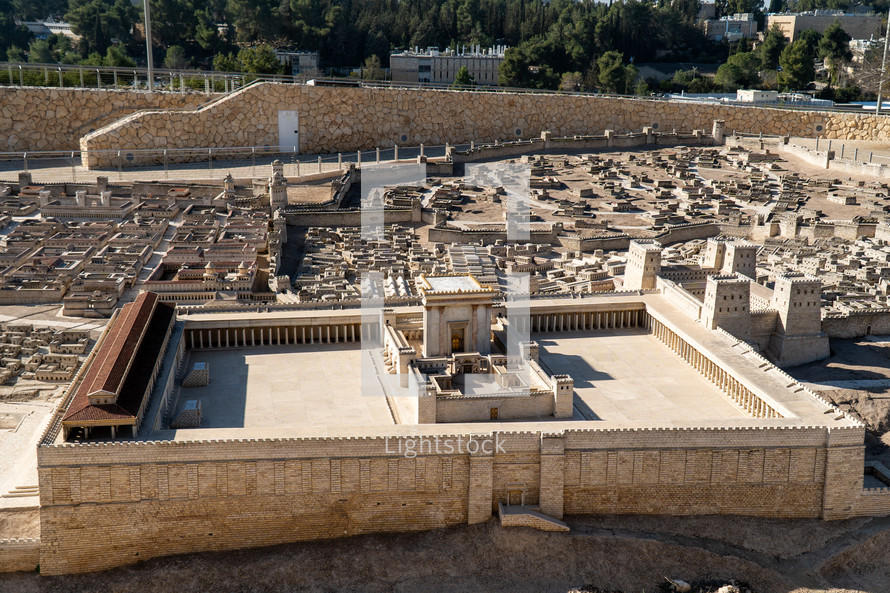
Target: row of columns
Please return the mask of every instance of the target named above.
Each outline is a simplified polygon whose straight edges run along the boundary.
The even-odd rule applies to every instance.
[[[777,418],[782,417],[765,402],[722,368],[704,355],[659,321],[650,316],[647,324],[652,334],[697,370],[705,378],[715,385],[733,400],[748,414],[757,418]]]
[[[520,317],[517,321],[517,331],[546,332],[585,330],[616,329],[638,327],[644,324],[645,318],[645,311],[640,309],[632,310],[599,311],[591,312],[573,312],[542,314],[533,314],[526,318]]]
[[[189,346],[191,350],[210,348],[230,348],[298,344],[353,342],[361,339],[361,324],[338,324],[320,326],[283,326],[256,328],[193,329],[189,331]]]

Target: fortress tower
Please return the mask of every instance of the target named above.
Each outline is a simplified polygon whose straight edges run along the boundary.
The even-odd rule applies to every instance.
[[[271,163],[272,171],[272,175],[279,174],[284,178],[284,165],[281,160],[276,159]]]
[[[721,272],[724,274],[740,274],[752,279],[756,279],[756,257],[759,246],[745,242],[734,241],[726,243],[726,249]]]
[[[785,366],[795,365],[822,359],[830,355],[828,338],[821,330],[821,281],[814,277],[802,274],[794,274],[780,277],[776,279],[771,305],[778,313],[775,332],[770,340],[768,351],[778,364]]]
[[[751,336],[750,291],[750,282],[749,278],[735,274],[729,275],[714,275],[708,276],[701,321],[710,329],[722,328],[741,340],[749,340]]]
[[[661,270],[661,255],[662,247],[657,241],[645,239],[639,239],[630,242],[624,280],[624,290],[641,290],[654,289],[656,285],[656,278]]]
[[[273,211],[279,208],[285,207],[287,204],[287,188],[285,180],[282,174],[275,170],[271,179],[270,178],[269,189],[270,205]]]
[[[709,237],[707,241],[704,255],[701,262],[701,267],[704,268],[720,270],[722,268],[725,257],[727,239],[715,237]]]
[[[229,172],[224,179],[224,189],[223,194],[224,198],[229,199],[234,199],[235,195],[235,183],[234,179]]]

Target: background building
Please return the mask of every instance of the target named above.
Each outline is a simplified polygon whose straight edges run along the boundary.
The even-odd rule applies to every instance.
[[[436,48],[431,48],[421,51],[417,48],[390,55],[390,66],[393,82],[399,82],[449,84],[453,82],[460,68],[466,66],[478,85],[497,85],[499,65],[503,62],[507,46],[496,46],[486,49],[476,46],[468,50],[465,46],[459,54],[448,48],[441,52]]]
[[[319,52],[276,50],[275,53],[281,63],[295,76],[312,71],[318,70],[319,66]]]
[[[703,20],[702,24],[705,34],[709,40],[718,41],[736,41],[743,38],[753,37],[757,34],[758,30],[757,22],[752,13],[742,13],[715,19]]]
[[[825,9],[793,14],[773,14],[767,15],[766,29],[769,30],[775,24],[792,43],[803,30],[812,29],[821,33],[836,20],[845,32],[855,39],[867,39],[873,36],[878,38],[882,31],[882,16],[871,12],[865,13],[844,13],[839,10],[831,10]]]

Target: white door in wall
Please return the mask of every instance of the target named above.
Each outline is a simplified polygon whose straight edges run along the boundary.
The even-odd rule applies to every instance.
[[[298,112],[294,110],[278,110],[278,118],[279,146],[284,150],[296,148],[296,152],[300,152],[299,135],[299,119]]]

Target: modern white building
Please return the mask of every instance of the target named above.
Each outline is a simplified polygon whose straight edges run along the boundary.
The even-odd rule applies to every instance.
[[[459,53],[449,49],[441,51],[437,48],[429,48],[422,50],[416,47],[412,50],[390,54],[390,68],[393,82],[399,82],[449,84],[453,82],[460,68],[465,66],[478,85],[498,85],[498,69],[503,60],[507,46],[494,46],[487,49],[476,46],[468,48],[464,46]]]

